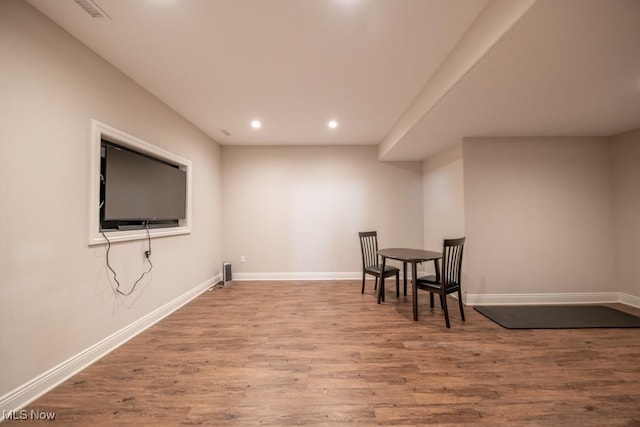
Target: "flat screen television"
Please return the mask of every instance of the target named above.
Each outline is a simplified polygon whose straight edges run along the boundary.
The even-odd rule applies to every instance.
[[[180,220],[186,217],[186,172],[177,166],[167,162],[107,141],[102,140],[101,161],[101,196],[100,221],[102,230],[133,229],[148,227],[167,227],[178,226]]]

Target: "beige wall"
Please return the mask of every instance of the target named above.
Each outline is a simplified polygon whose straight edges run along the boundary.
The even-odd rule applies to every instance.
[[[461,143],[436,153],[423,161],[424,248],[437,249],[441,247],[443,239],[461,237],[465,235],[464,194],[462,145]]]
[[[640,130],[612,137],[614,200],[616,273],[619,291],[640,298]]]
[[[464,196],[467,243],[465,257],[467,272],[467,292],[471,294],[505,294],[611,292],[616,291],[614,263],[614,240],[611,151],[607,138],[469,138],[464,140]]]
[[[0,316],[0,396],[80,352],[215,276],[221,266],[221,183],[219,146],[133,82],[22,1],[4,0],[0,3],[0,281],[3,305]],[[87,247],[90,134],[90,119],[96,119],[193,161],[193,203],[192,234],[155,239],[152,244],[153,272],[129,298],[115,297],[105,264],[105,246]],[[126,289],[143,270],[143,241],[115,244],[112,250],[112,261]]]
[[[441,250],[443,239],[461,237],[465,235],[464,193],[462,143],[445,149],[429,157],[423,161],[423,199],[424,221],[424,249]],[[434,272],[432,263],[420,265],[422,273],[433,274]],[[466,269],[463,267],[463,283],[466,283]]]
[[[233,263],[234,274],[244,277],[329,277],[361,272],[360,248],[357,235],[358,231],[377,230],[380,246],[398,246],[421,247],[423,242],[423,226],[421,168],[420,162],[383,163],[378,161],[376,146],[340,147],[240,147],[224,146],[222,150],[223,167],[223,254],[225,259]],[[239,263],[241,254],[246,257],[246,263]]]

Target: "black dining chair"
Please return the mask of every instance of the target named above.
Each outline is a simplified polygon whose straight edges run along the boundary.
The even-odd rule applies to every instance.
[[[461,289],[461,271],[463,251],[465,241],[465,237],[454,239],[445,239],[443,243],[442,260],[442,267],[440,271],[439,277],[433,275],[420,277],[416,281],[416,285],[419,290],[424,290],[430,292],[430,307],[434,309],[434,294],[439,294],[441,305],[444,311],[446,327],[450,329],[450,324],[446,296],[451,293],[457,292],[459,305],[462,321],[465,321]]]
[[[390,277],[395,275],[396,279],[396,293],[399,298],[399,270],[397,267],[386,265],[383,272],[377,253],[378,248],[376,231],[370,231],[366,232],[359,232],[359,236],[361,249],[363,269],[362,282],[362,289],[361,293],[364,293],[365,287],[365,279],[366,273],[375,277],[374,290],[377,290],[378,281],[383,273],[385,277]]]

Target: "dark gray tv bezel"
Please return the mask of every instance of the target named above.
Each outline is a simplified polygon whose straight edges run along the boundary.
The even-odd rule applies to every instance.
[[[120,145],[102,138],[101,145],[101,169],[100,222],[103,231],[111,232],[124,229],[134,229],[172,227],[179,226],[179,220],[184,218],[186,214],[186,173],[179,166]],[[142,169],[164,181],[166,185],[151,181],[149,176],[137,172]],[[155,209],[148,206],[139,204],[139,200],[151,200]],[[133,172],[136,176],[135,180],[142,182],[143,186],[135,185],[130,176]],[[154,197],[150,198],[145,194],[139,193],[144,188]],[[129,171],[125,164],[137,166],[133,171]],[[119,172],[112,176],[107,171]],[[164,204],[168,201],[172,201],[171,205]],[[120,191],[124,191],[125,195],[120,195]],[[176,206],[181,200],[180,207]]]

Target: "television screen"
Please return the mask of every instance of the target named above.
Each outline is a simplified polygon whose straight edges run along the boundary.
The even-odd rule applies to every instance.
[[[104,151],[103,168],[104,195],[101,216],[101,220],[117,226],[119,221],[131,225],[131,222],[148,222],[174,220],[177,226],[177,220],[185,218],[186,204],[186,172],[171,164],[108,142],[103,142]]]

